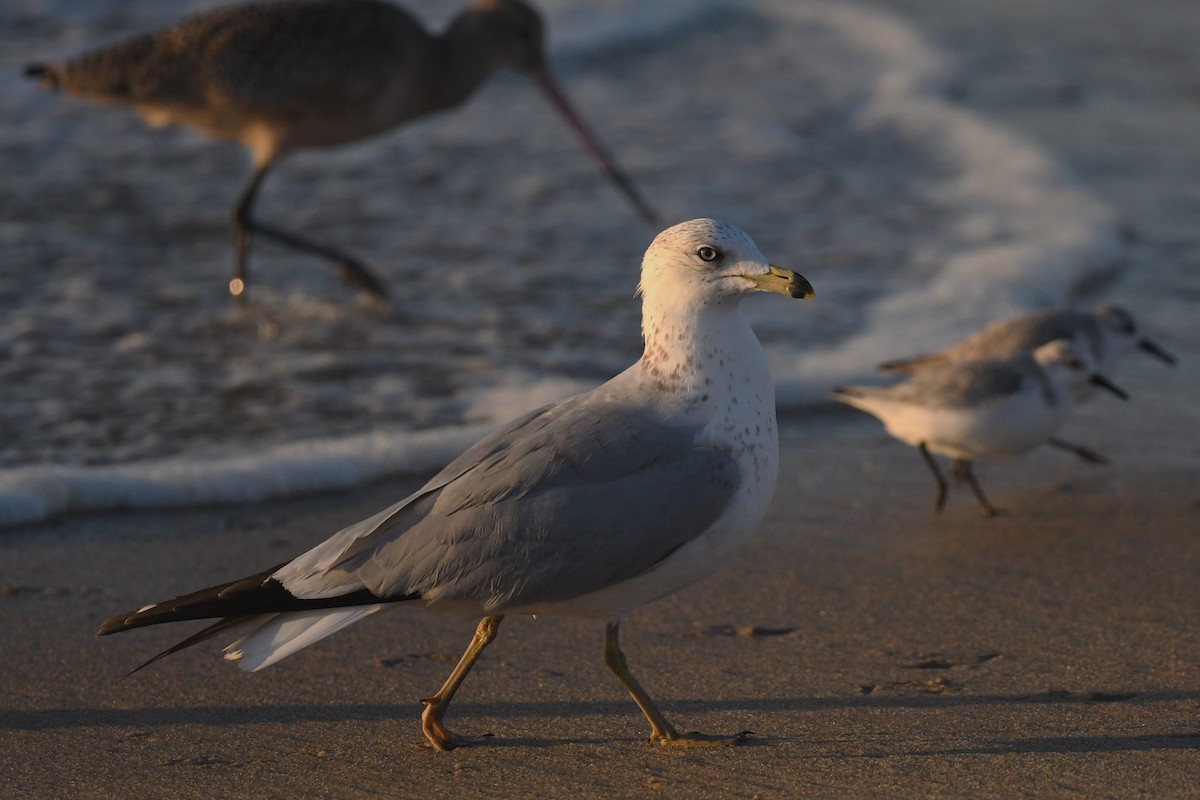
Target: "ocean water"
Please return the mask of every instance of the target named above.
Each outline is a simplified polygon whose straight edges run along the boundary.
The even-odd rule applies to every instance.
[[[250,168],[241,149],[185,130],[150,131],[127,109],[98,107],[39,92],[19,75],[22,63],[61,58],[216,4],[144,0],[10,0],[0,7],[0,382],[0,525],[26,523],[73,511],[247,501],[434,469],[489,429],[526,409],[597,385],[640,355],[639,308],[634,292],[641,254],[656,232],[637,218],[534,88],[518,74],[499,75],[464,107],[354,146],[290,157],[266,182],[259,215],[350,250],[373,267],[395,294],[393,315],[364,308],[328,265],[263,243],[253,250],[250,305],[234,310],[225,291],[233,260],[227,213]],[[1113,215],[1033,143],[956,105],[950,95],[956,67],[901,21],[870,6],[842,2],[546,0],[551,64],[585,117],[668,223],[697,216],[719,216],[745,228],[774,262],[800,270],[818,290],[815,304],[755,296],[744,305],[769,354],[784,411],[824,403],[829,386],[869,375],[875,362],[945,344],[991,320],[1026,308],[1074,302],[1081,290],[1114,274],[1119,254]],[[448,3],[408,3],[435,29],[445,23]]]

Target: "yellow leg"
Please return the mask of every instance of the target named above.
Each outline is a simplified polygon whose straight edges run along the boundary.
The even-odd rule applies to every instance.
[[[626,658],[619,645],[619,623],[611,622],[606,627],[605,662],[629,692],[651,725],[650,741],[657,744],[684,746],[713,746],[741,744],[751,735],[751,731],[744,731],[732,736],[713,736],[696,732],[681,734],[659,711],[645,690],[631,673]]]
[[[472,640],[450,676],[434,696],[422,700],[426,707],[422,715],[422,730],[428,740],[439,750],[448,751],[458,747],[485,742],[492,734],[475,737],[459,737],[451,733],[443,724],[443,717],[459,687],[483,651],[495,638],[503,615],[485,617],[480,621]]]

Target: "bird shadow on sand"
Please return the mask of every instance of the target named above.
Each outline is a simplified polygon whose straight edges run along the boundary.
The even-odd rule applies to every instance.
[[[128,727],[140,729],[185,726],[222,726],[353,722],[400,723],[418,719],[420,703],[397,704],[244,705],[126,708],[68,708],[37,710],[0,710],[0,731],[27,732],[61,729],[114,728]],[[979,706],[1086,704],[1119,702],[1142,705],[1152,703],[1200,703],[1200,692],[1150,691],[1136,693],[1070,692],[1052,691],[1026,695],[853,697],[839,698],[752,698],[717,700],[675,700],[663,703],[664,710],[685,731],[695,716],[718,712],[738,714],[737,724],[754,725],[755,714],[830,710],[903,708],[932,710]],[[991,740],[955,747],[909,751],[898,741],[896,751],[844,753],[845,740],[825,742],[800,736],[820,749],[833,745],[842,751],[813,755],[818,758],[1022,754],[1172,750],[1200,750],[1200,731],[1182,732],[1176,731],[1123,736],[1073,736]],[[629,716],[637,713],[627,700],[594,701],[464,702],[456,706],[454,716],[468,727],[484,726],[498,719],[548,717]],[[610,744],[611,737],[575,737],[563,738],[499,736],[488,746],[509,747],[542,747],[577,744]],[[797,737],[773,735],[765,726],[745,743],[754,746],[774,746]]]
[[[1185,750],[1200,750],[1200,729],[1192,732],[1111,736],[1039,737],[1020,739],[996,740],[969,747],[920,750],[906,753],[911,756],[938,757],[961,755],[995,755],[1045,753],[1105,753],[1135,751]]]

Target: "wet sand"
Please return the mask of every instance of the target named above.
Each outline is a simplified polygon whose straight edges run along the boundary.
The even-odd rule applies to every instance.
[[[967,492],[954,492],[944,517],[932,515],[933,484],[916,452],[889,439],[875,421],[848,412],[787,419],[777,498],[760,534],[741,557],[701,584],[634,614],[622,630],[630,664],[678,727],[715,732],[756,731],[745,748],[671,752],[646,744],[646,723],[601,662],[602,626],[588,621],[510,619],[459,695],[449,720],[462,733],[493,731],[494,745],[442,755],[425,746],[418,727],[419,699],[436,690],[469,638],[472,622],[400,610],[377,616],[254,676],[241,676],[207,643],[119,682],[115,678],[189,631],[159,628],[96,641],[91,632],[109,614],[273,565],[408,492],[417,480],[255,507],[77,517],[0,535],[2,651],[0,794],[15,796],[139,797],[856,796],[1194,796],[1200,736],[1200,476],[1196,303],[1200,296],[1200,187],[1194,177],[1200,160],[1200,57],[1192,47],[1200,27],[1184,3],[1164,0],[1136,9],[1105,0],[1050,9],[1033,2],[988,5],[940,0],[888,2],[964,62],[963,101],[1041,140],[1126,219],[1130,233],[1127,272],[1101,296],[1130,306],[1183,361],[1174,371],[1132,356],[1117,377],[1135,401],[1096,398],[1061,433],[1109,455],[1111,467],[1091,467],[1053,450],[978,468],[986,490],[1007,515],[985,521]]]

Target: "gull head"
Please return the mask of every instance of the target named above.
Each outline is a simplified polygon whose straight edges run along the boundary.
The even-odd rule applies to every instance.
[[[769,263],[749,236],[737,226],[714,219],[695,219],[667,228],[655,238],[645,253],[639,290],[648,303],[697,309],[708,306],[731,305],[749,293],[761,291],[777,292],[793,298],[812,299],[815,291],[802,275]]]
[[[1068,339],[1058,339],[1038,347],[1033,354],[1033,358],[1051,378],[1064,388],[1070,389],[1074,385],[1087,384],[1103,388],[1125,400],[1129,399],[1128,394],[1118,386],[1096,371],[1095,364],[1087,349],[1079,346]]]

